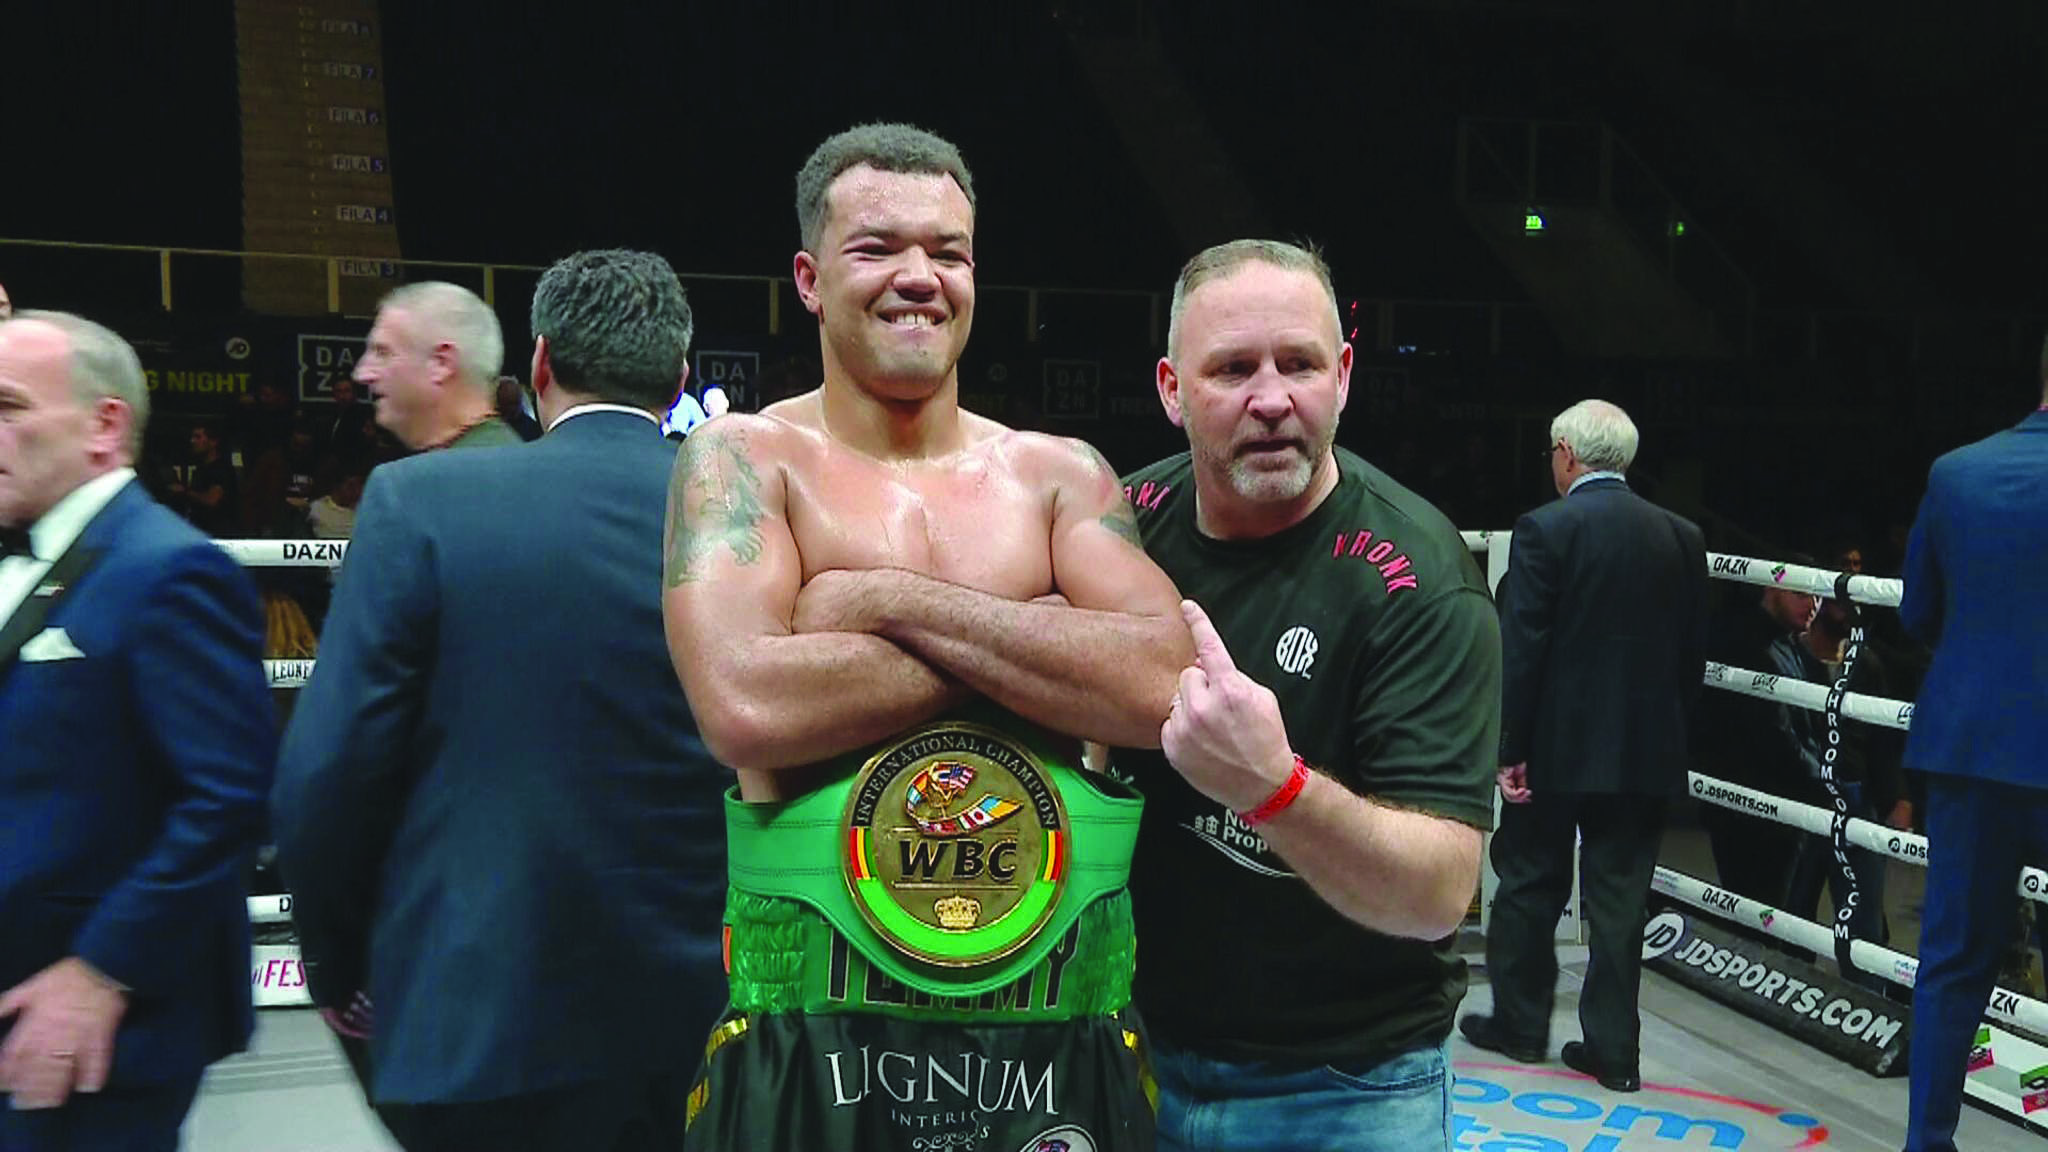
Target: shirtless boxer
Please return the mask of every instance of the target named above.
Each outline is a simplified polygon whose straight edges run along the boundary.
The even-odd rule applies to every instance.
[[[1191,645],[1172,584],[1144,555],[1115,472],[1082,443],[1018,431],[959,410],[957,367],[974,311],[972,180],[952,145],[907,125],[868,125],[826,140],[799,173],[796,287],[820,326],[824,385],[752,416],[728,414],[685,440],[671,489],[665,610],[671,654],[708,746],[740,779],[730,804],[729,1013],[711,1036],[686,1143],[700,1149],[1150,1149],[1152,1126],[1128,1004],[1134,954],[1124,882],[1140,804],[1127,790],[1077,771],[1079,740],[1155,746]]]

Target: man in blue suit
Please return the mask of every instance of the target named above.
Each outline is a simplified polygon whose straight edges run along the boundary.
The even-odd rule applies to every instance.
[[[670,665],[661,619],[662,521],[675,448],[658,427],[685,376],[691,316],[674,272],[656,255],[594,251],[559,262],[539,281],[532,306],[532,378],[545,434],[538,442],[415,457],[377,468],[365,490],[316,667],[287,731],[274,805],[282,877],[292,892],[315,1003],[337,1009],[368,992],[372,1100],[407,1148],[633,1150],[679,1146],[688,1081],[725,998],[721,943],[725,878],[722,793],[730,778],[706,753]]]
[[[245,879],[259,841],[276,748],[275,716],[261,664],[263,618],[254,584],[231,558],[145,493],[133,471],[149,409],[145,378],[132,348],[110,330],[73,316],[28,311],[0,325],[0,991],[0,1150],[172,1150],[207,1064],[243,1048],[253,1027]]]
[[[1928,876],[1912,1032],[1907,1152],[1954,1152],[1968,1052],[2011,937],[2020,867],[2048,860],[2048,664],[2048,600],[2042,596],[2041,573],[2048,570],[2048,394],[2041,408],[2019,425],[1943,456],[1935,462],[1909,541],[1901,622],[1935,653],[1918,697],[1905,752],[1906,766],[1928,774]],[[2048,389],[2048,347],[2043,348],[2042,377]]]

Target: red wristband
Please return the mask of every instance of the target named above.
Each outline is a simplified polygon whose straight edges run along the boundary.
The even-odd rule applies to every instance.
[[[1253,810],[1239,814],[1240,821],[1247,827],[1255,826],[1268,820],[1290,805],[1301,793],[1311,774],[1311,768],[1297,753],[1294,757],[1294,767],[1288,779],[1263,803]]]

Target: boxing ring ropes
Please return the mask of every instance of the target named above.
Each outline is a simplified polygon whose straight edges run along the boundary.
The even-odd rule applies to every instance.
[[[1911,988],[1919,971],[1916,958],[1867,941],[1846,939],[1846,910],[1839,910],[1835,929],[1730,893],[1703,879],[1659,866],[1652,881],[1654,891],[1722,921],[1735,921],[1791,946],[1829,957],[1898,986]],[[1836,810],[1810,805],[1692,772],[1688,791],[1698,800],[1833,840],[1839,867],[1848,868],[1840,850],[1849,845],[1924,868],[1928,848],[1924,837],[1852,817],[1826,777]],[[1829,747],[1826,763],[1831,771],[1842,719],[1900,730],[1911,726],[1912,703],[1846,692],[1847,671],[1862,640],[1860,623],[1853,632],[1842,675],[1832,687],[1709,661],[1703,672],[1705,686],[1829,715]],[[1902,581],[1710,552],[1707,565],[1713,578],[1846,600],[1863,607],[1897,608],[1903,591]],[[339,568],[348,546],[345,541],[222,540],[217,543],[244,566]],[[259,1007],[303,1006],[309,1003],[295,945],[258,944],[252,976],[252,992]],[[1986,1007],[1985,1019],[2048,1037],[2048,1003],[1999,989]],[[1484,558],[1489,584],[1496,588],[1508,565],[1511,532],[1469,531],[1461,533],[1468,547]],[[265,660],[272,689],[298,689],[310,679],[313,660]],[[249,897],[249,914],[253,926],[277,925],[291,921],[289,895]],[[1971,1076],[1969,1093],[2001,1111],[2022,1114],[2018,1089],[2005,1093]],[[2048,905],[2048,872],[2029,866],[2018,883],[2025,899]],[[2048,1049],[2000,1032],[1998,1041],[2021,1055],[2020,1067],[2048,1063]],[[1576,915],[1561,937],[1577,939]]]

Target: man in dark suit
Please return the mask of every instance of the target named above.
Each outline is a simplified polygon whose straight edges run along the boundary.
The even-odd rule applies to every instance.
[[[725,998],[720,938],[725,887],[722,794],[731,777],[708,756],[671,670],[661,619],[662,516],[676,450],[657,426],[685,374],[691,315],[673,271],[655,255],[586,252],[551,267],[534,292],[532,377],[546,434],[539,442],[419,456],[376,469],[362,500],[316,668],[288,728],[274,803],[282,875],[292,891],[315,1003],[338,1009],[368,990],[373,1102],[408,1149],[656,1149],[680,1144],[687,1082]]]
[[[275,720],[261,663],[262,615],[254,584],[231,558],[144,492],[133,471],[149,408],[143,370],[128,343],[99,325],[65,314],[26,312],[0,325],[0,1037],[0,1152],[66,1149],[172,1150],[207,1064],[243,1048],[252,1030],[245,878],[259,842],[276,748]]]
[[[1500,787],[1506,806],[1489,850],[1499,882],[1487,931],[1487,965],[1495,1011],[1466,1017],[1460,1027],[1475,1044],[1530,1062],[1545,1058],[1557,970],[1553,931],[1571,892],[1574,836],[1583,837],[1581,884],[1592,939],[1580,1014],[1585,1040],[1563,1045],[1563,1061],[1617,1092],[1639,1089],[1640,922],[1656,861],[1667,806],[1686,786],[1688,714],[1701,689],[1706,635],[1707,561],[1699,528],[1634,494],[1623,477],[1638,447],[1638,431],[1618,406],[1590,399],[1565,410],[1551,425],[1551,469],[1560,500],[1524,515],[1516,524],[1499,598],[1504,653]]]
[[[1906,766],[1928,774],[1928,876],[1914,1003],[1907,1152],[1954,1152],[1967,1058],[2011,934],[2020,866],[2048,862],[2048,653],[2048,599],[2043,598],[2040,573],[2048,569],[2048,393],[2040,409],[2012,429],[1949,453],[1935,463],[1909,540],[1901,618],[1909,633],[1935,650],[1919,694],[1905,750]],[[2043,347],[2042,378],[2048,389],[2048,347]]]

